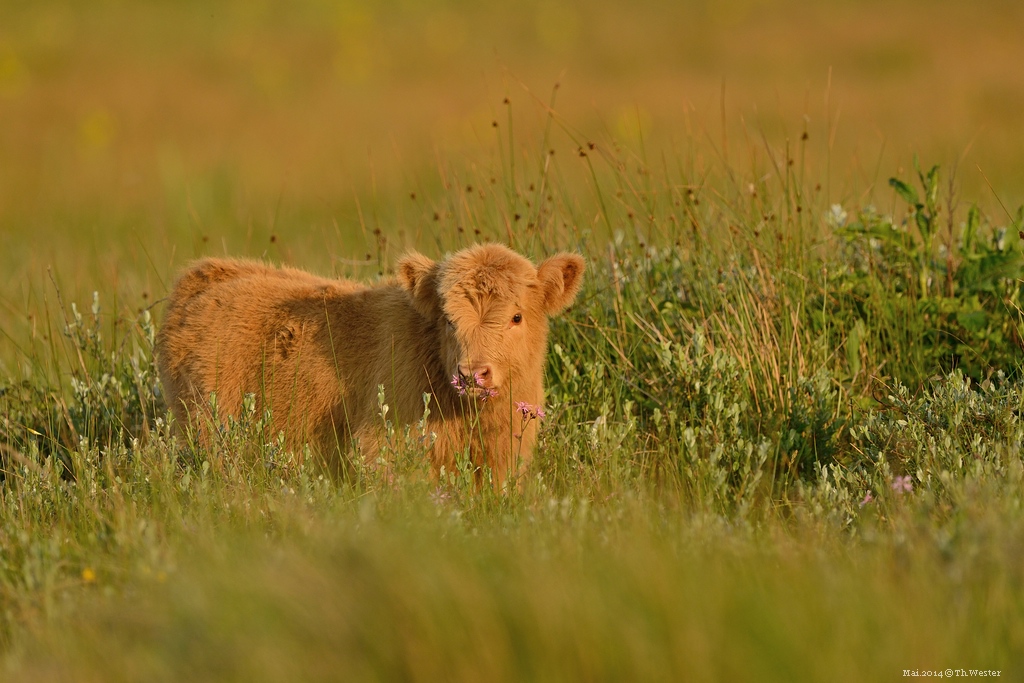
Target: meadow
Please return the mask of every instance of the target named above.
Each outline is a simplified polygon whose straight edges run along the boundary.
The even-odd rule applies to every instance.
[[[1017,2],[780,2],[590,3],[319,3],[7,3],[0,18],[0,666],[10,680],[538,680],[855,681],[1024,672],[1024,405],[1022,283],[1024,46]],[[534,258],[571,248],[588,258],[587,280],[575,305],[553,324],[547,371],[548,403],[535,461],[521,492],[479,490],[466,470],[431,480],[415,431],[389,430],[393,477],[364,470],[336,482],[282,450],[255,408],[238,417],[208,449],[189,448],[171,426],[152,359],[153,338],[174,273],[195,256],[247,255],[341,277],[383,279],[408,247],[433,255],[484,239],[501,241]]]

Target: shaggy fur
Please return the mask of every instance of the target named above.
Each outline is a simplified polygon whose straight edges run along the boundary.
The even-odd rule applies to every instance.
[[[536,266],[504,246],[489,244],[461,250],[439,263],[414,252],[399,260],[397,278],[375,285],[316,277],[302,271],[240,260],[204,259],[190,266],[175,283],[157,340],[158,367],[168,401],[180,424],[190,424],[202,440],[211,423],[209,394],[216,393],[219,420],[239,413],[244,395],[253,393],[260,408],[271,407],[275,432],[283,429],[288,447],[298,451],[306,442],[331,468],[342,468],[349,447],[356,444],[367,462],[375,462],[380,448],[379,385],[384,385],[389,418],[401,426],[422,420],[424,392],[431,396],[427,430],[437,435],[429,454],[435,471],[453,469],[457,456],[467,452],[474,466],[490,466],[495,487],[502,486],[509,474],[519,475],[531,459],[538,421],[526,425],[516,403],[544,406],[543,369],[547,344],[548,317],[571,305],[581,284],[585,261],[577,254],[561,253]],[[463,395],[451,385],[454,375],[472,387]]]

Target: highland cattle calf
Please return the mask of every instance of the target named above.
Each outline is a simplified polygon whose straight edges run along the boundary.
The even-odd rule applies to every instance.
[[[489,468],[495,488],[502,488],[509,476],[518,477],[531,459],[539,415],[543,415],[543,377],[549,317],[568,307],[576,297],[585,267],[581,256],[562,252],[537,266],[504,246],[489,244],[466,248],[438,262],[413,252],[399,260],[396,278],[374,285],[320,278],[304,272],[242,260],[204,259],[190,266],[175,283],[156,345],[158,367],[168,403],[180,424],[190,425],[201,438],[229,415],[239,416],[245,395],[252,394],[259,409],[271,408],[274,433],[284,431],[287,447],[298,452],[306,445],[331,468],[343,468],[354,450],[369,464],[378,461],[382,436],[378,389],[382,384],[390,410],[386,417],[399,425],[418,423],[424,416],[424,393],[430,397],[425,429],[434,436],[428,452],[435,473],[445,466],[450,473],[460,455],[466,454],[480,476]],[[210,411],[210,394],[217,395],[217,416]]]

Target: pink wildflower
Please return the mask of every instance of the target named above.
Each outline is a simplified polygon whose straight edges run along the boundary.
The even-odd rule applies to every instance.
[[[893,490],[901,493],[904,492],[913,492],[913,485],[911,477],[907,475],[897,477],[893,480],[892,487]]]
[[[439,487],[430,495],[431,500],[436,506],[440,506],[447,502],[452,498],[451,493]]]
[[[483,376],[479,372],[474,374],[474,380],[476,385],[480,390],[479,397],[482,402],[486,402],[490,398],[492,398],[498,394],[497,390],[485,386]]]
[[[497,395],[497,390],[489,387],[485,387],[483,378],[478,372],[473,376],[474,384],[457,373],[452,376],[450,383],[457,391],[460,396],[466,396],[468,389],[479,388],[478,397],[483,403]]]
[[[516,411],[520,412],[523,418],[527,420],[537,419],[542,420],[546,415],[545,411],[541,407],[533,405],[525,401],[518,401],[515,405]]]
[[[868,490],[865,495],[861,502],[859,503],[859,507],[863,507],[868,504],[874,501],[874,499],[870,490]]]

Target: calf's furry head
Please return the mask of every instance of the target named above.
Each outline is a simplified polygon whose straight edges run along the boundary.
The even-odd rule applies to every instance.
[[[409,294],[417,311],[433,323],[440,341],[440,356],[451,376],[475,377],[487,397],[504,392],[522,378],[520,370],[542,364],[547,341],[548,316],[559,313],[573,302],[581,285],[585,262],[578,254],[560,253],[545,260],[538,266],[506,247],[494,243],[466,248],[438,263],[418,253],[407,254],[398,264],[399,281]]]

